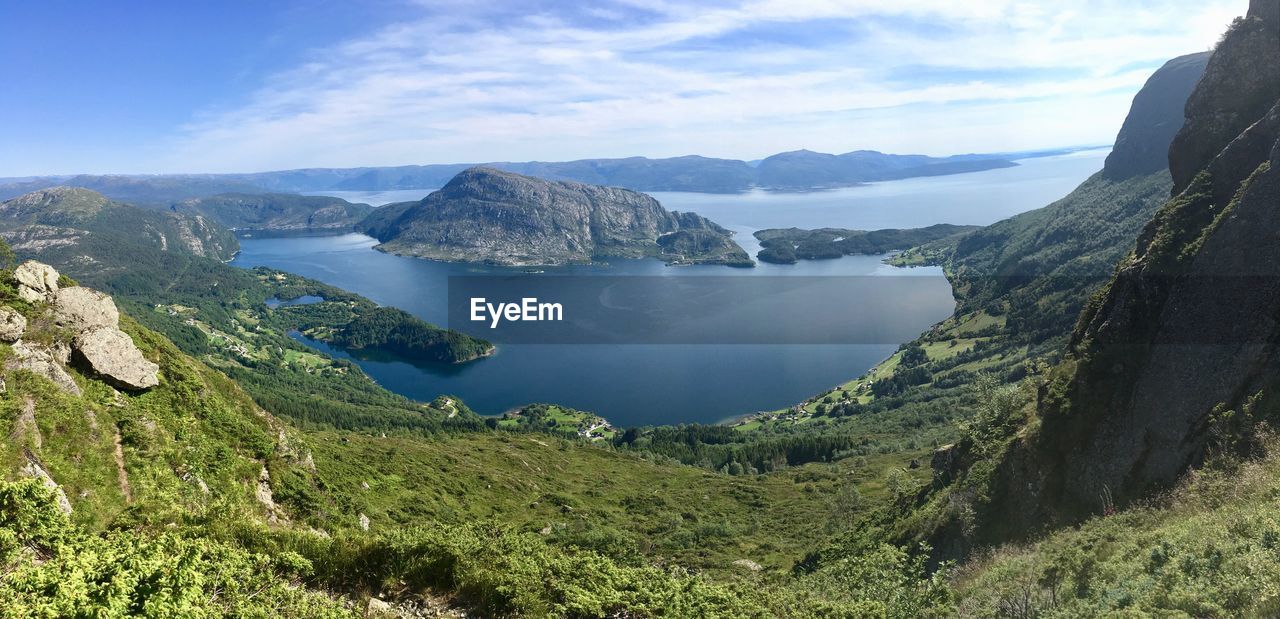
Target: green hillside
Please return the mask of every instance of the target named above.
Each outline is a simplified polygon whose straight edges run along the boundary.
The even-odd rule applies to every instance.
[[[311,231],[322,230],[349,231],[373,210],[369,205],[352,203],[342,199],[324,196],[303,196],[288,194],[227,193],[207,197],[190,199],[175,203],[170,208],[177,212],[201,214],[230,229],[256,231]]]

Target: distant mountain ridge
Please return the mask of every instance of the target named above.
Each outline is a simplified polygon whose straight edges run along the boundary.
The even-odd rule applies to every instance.
[[[92,190],[69,187],[54,187],[33,192],[0,203],[0,234],[19,254],[54,253],[74,257],[88,268],[103,269],[114,268],[94,258],[98,254],[111,254],[124,244],[148,245],[165,253],[228,260],[239,250],[238,242],[230,232],[205,216],[154,211],[111,200]],[[114,265],[118,270],[124,265]]]
[[[185,200],[172,206],[172,211],[206,216],[233,230],[349,230],[371,213],[373,207],[362,203],[352,203],[339,198],[323,196],[301,196],[294,194],[280,194],[226,193],[208,197]]]
[[[753,162],[693,155],[665,158],[636,157],[588,159],[560,162],[491,162],[343,168],[317,168],[230,174],[120,175],[89,175],[0,178],[0,200],[58,184],[92,189],[114,199],[145,206],[166,206],[179,201],[225,193],[293,193],[333,191],[372,191],[440,188],[461,171],[481,166],[552,180],[567,180],[645,191],[677,191],[707,193],[741,193],[756,188],[775,191],[811,191],[849,186],[867,182],[952,174],[1015,166],[1013,158],[1039,156],[1072,150],[1064,149],[1023,153],[967,154],[944,157],[887,154],[866,149],[833,155],[804,150],[781,153]]]
[[[251,182],[228,175],[74,175],[61,176],[33,177],[0,183],[0,201],[56,186],[73,187],[92,190],[112,199],[140,206],[166,206],[175,201],[233,192],[252,193],[262,192],[263,188]]]
[[[921,155],[894,155],[864,150],[835,155],[803,150],[775,154],[762,160],[756,167],[755,186],[768,190],[783,191],[803,191],[850,186],[866,182],[892,180],[915,177],[946,175],[1017,166],[1014,162],[993,156],[975,155],[959,155],[940,158]]]
[[[696,214],[667,211],[653,197],[634,191],[567,181],[551,181],[480,166],[460,172],[446,186],[420,201],[379,207],[360,227],[383,243],[377,249],[394,253],[447,261],[477,262],[506,265],[549,265],[590,262],[597,259],[655,257],[678,264],[707,263],[753,266],[750,258],[732,239],[731,232]]]

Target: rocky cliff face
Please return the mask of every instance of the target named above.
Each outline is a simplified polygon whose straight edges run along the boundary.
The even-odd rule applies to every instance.
[[[1184,109],[1189,96],[1204,72],[1211,53],[1203,52],[1179,57],[1169,61],[1153,74],[1134,98],[1128,115],[1117,136],[1112,152],[1107,156],[1103,175],[1110,180],[1121,180],[1168,169],[1169,144],[1184,124]]]
[[[629,190],[564,181],[549,181],[488,168],[472,168],[457,175],[443,188],[415,204],[384,207],[395,210],[374,213],[363,227],[380,241],[384,251],[441,260],[514,265],[554,265],[614,257],[661,257],[673,263],[710,262],[751,265],[750,259],[731,239],[728,231],[695,214],[669,212],[650,196]],[[678,234],[662,243],[664,235]]]
[[[1176,194],[1144,229],[1131,256],[1123,260],[1110,284],[1085,309],[1072,340],[1068,358],[1040,393],[1038,430],[1012,449],[1000,468],[996,504],[1004,517],[998,526],[1005,537],[1097,514],[1112,502],[1121,506],[1173,482],[1182,472],[1200,462],[1211,444],[1225,449],[1255,421],[1280,413],[1280,312],[1280,129],[1280,27],[1276,0],[1253,1],[1247,18],[1235,23],[1214,54],[1186,107],[1186,123],[1171,145],[1169,157]]]
[[[1186,189],[1196,174],[1217,157],[1223,147],[1266,113],[1280,96],[1280,63],[1276,60],[1280,52],[1276,43],[1280,26],[1276,0],[1252,0],[1246,18],[1234,22],[1219,44],[1208,64],[1202,82],[1186,105],[1186,122],[1175,138],[1169,152],[1169,167],[1174,179],[1174,192],[1178,193]]]

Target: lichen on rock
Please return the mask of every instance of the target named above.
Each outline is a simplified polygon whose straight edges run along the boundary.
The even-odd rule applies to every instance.
[[[59,288],[58,284],[59,274],[53,267],[33,260],[28,260],[19,265],[13,273],[14,280],[17,284],[19,297],[26,301],[33,303],[50,300]]]
[[[87,288],[77,286],[58,290],[54,295],[54,317],[58,324],[69,328],[78,333],[101,327],[117,328],[119,320],[119,314],[112,298],[104,293]]]
[[[25,332],[27,325],[27,320],[22,314],[11,308],[7,307],[0,307],[0,341],[11,343],[16,342],[22,337]]]
[[[12,347],[14,355],[6,364],[6,368],[28,370],[51,381],[63,391],[76,395],[81,395],[81,390],[49,348],[19,340]]]

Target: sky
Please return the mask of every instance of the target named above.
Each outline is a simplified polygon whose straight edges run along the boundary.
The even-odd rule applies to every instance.
[[[837,153],[861,149],[936,155],[1110,144],[1134,95],[1153,70],[1172,57],[1211,49],[1228,23],[1247,8],[1246,0],[964,0],[734,0],[730,1],[606,0],[595,2],[438,0],[368,0],[358,3],[325,0],[118,2],[0,0],[0,178],[42,174],[242,172],[300,168],[698,154],[747,160],[800,148]]]

